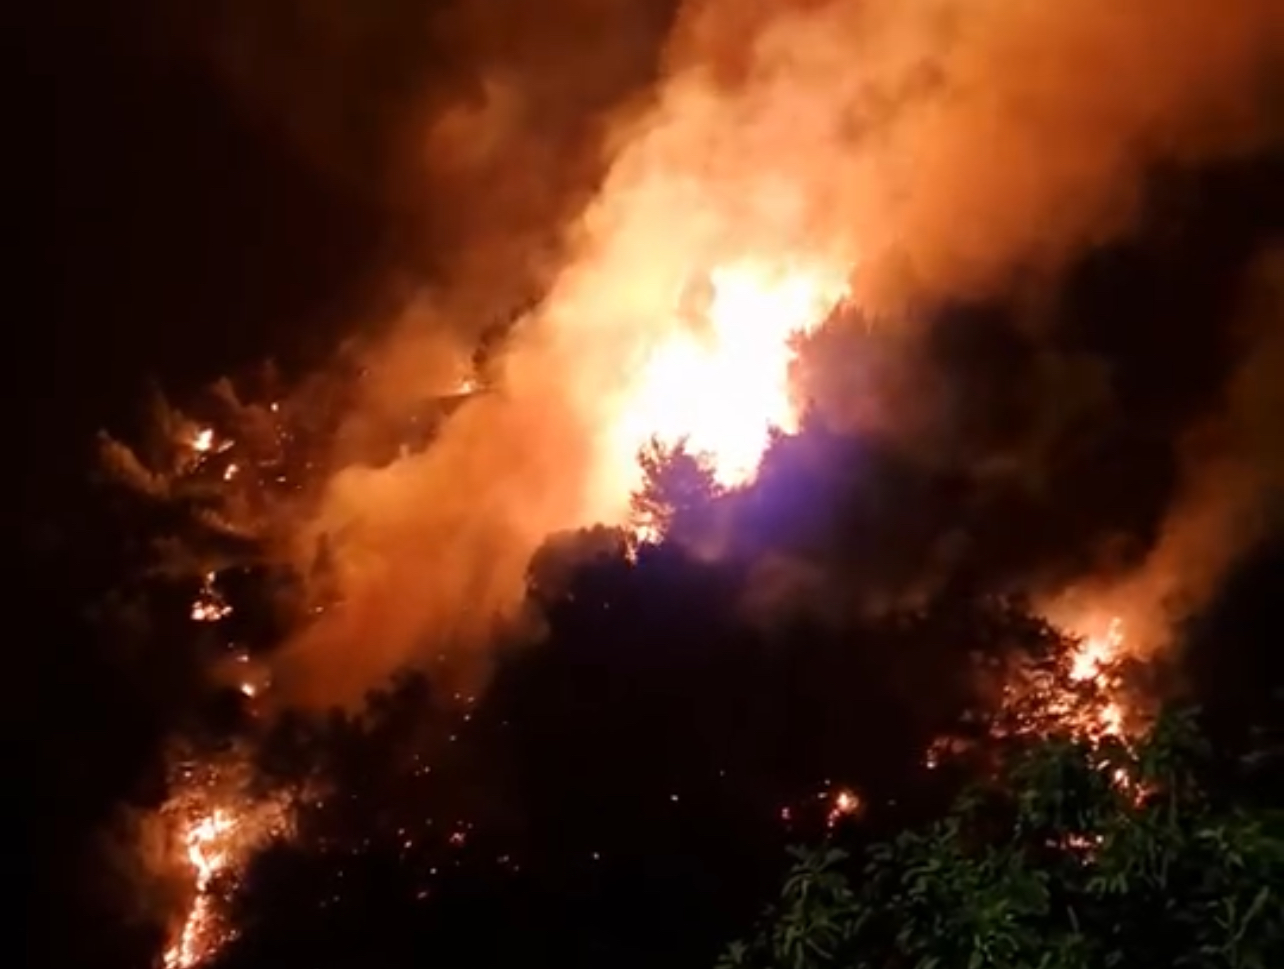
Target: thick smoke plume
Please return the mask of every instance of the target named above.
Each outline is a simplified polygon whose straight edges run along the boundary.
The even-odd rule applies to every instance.
[[[468,81],[418,101],[405,91],[381,167],[390,205],[423,222],[423,245],[443,282],[371,357],[367,381],[374,407],[442,392],[444,375],[469,354],[480,332],[535,292],[544,294],[509,330],[494,368],[495,390],[461,407],[432,448],[380,470],[340,469],[300,548],[327,534],[346,608],[314,625],[286,651],[282,685],[303,700],[347,700],[405,661],[484,639],[517,602],[530,553],[552,531],[621,518],[633,479],[615,437],[639,362],[680,323],[672,309],[692,277],[730,259],[836,266],[850,276],[853,301],[877,320],[953,298],[999,297],[1017,287],[1050,282],[1075,254],[1129,229],[1148,170],[1159,164],[1192,164],[1250,150],[1279,134],[1268,100],[1284,46],[1284,8],[1274,0],[1202,0],[1052,4],[1030,0],[943,0],[767,4],[717,0],[687,5],[664,40],[665,11],[641,27],[631,4],[586,5],[567,1],[539,15],[540,31],[511,26],[503,9],[456,7],[424,33],[477,61],[459,68]],[[1180,559],[1227,524],[1199,509],[1168,530],[1155,556]],[[864,406],[871,387],[830,380],[825,405],[838,412]],[[657,62],[663,75],[646,98],[638,93]],[[1197,510],[1202,483],[1188,491]]]
[[[1054,268],[1079,250],[1129,226],[1146,168],[1162,161],[1194,161],[1245,148],[1277,132],[1267,96],[1284,40],[1284,12],[1268,1],[1110,4],[1101,0],[1072,4],[935,2],[798,4],[788,13],[773,13],[774,5],[757,5],[759,23],[745,25],[745,5],[707,4],[693,7],[676,48],[684,62],[706,63],[734,109],[709,108],[719,119],[699,136],[713,177],[743,175],[746,159],[792,188],[809,231],[851,244],[864,303],[893,306],[931,293],[986,295],[1017,271]],[[672,88],[673,118],[691,117],[704,80],[690,74]]]

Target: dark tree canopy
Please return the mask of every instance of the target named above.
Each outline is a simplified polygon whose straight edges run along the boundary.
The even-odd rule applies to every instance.
[[[968,966],[977,969],[1088,969],[1112,966],[1164,969],[1269,969],[1284,964],[1284,815],[1228,796],[1227,777],[1210,789],[1210,754],[1189,717],[1167,715],[1136,745],[1096,744],[1056,735],[1020,750],[995,783],[970,790],[944,819],[868,847],[854,858],[834,845],[799,851],[778,902],[755,935],[732,946],[719,965],[726,969],[756,966],[792,969]]]

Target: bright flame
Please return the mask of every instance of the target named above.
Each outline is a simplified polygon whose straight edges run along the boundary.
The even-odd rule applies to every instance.
[[[1091,723],[1084,726],[1096,736],[1123,736],[1126,715],[1119,697],[1118,682],[1111,669],[1122,660],[1125,640],[1122,620],[1115,616],[1110,621],[1103,635],[1086,637],[1071,657],[1070,677],[1075,683],[1095,682],[1103,691],[1108,699],[1091,713]]]
[[[1113,616],[1099,633],[1082,636],[1052,669],[1020,665],[1010,672],[1003,687],[1002,716],[994,728],[995,735],[1039,736],[1050,733],[1068,734],[1079,740],[1095,744],[1110,738],[1128,744],[1143,721],[1132,703],[1118,666],[1128,654],[1122,618]],[[968,739],[946,735],[934,740],[925,753],[924,765],[931,769],[971,748]],[[1123,769],[1116,769],[1112,777],[1121,790],[1134,790],[1135,782]],[[1067,626],[1072,631],[1080,631],[1093,625],[1086,621]]]
[[[1118,668],[1128,652],[1123,621],[1118,616],[1110,618],[1103,627],[1096,619],[1067,624],[1066,629],[1081,636],[1055,672],[1018,676],[1007,688],[1009,710],[1016,714],[1020,732],[1037,732],[1048,730],[1067,731],[1085,740],[1099,741],[1109,737],[1126,741],[1137,724],[1136,710],[1130,709],[1129,698]]]
[[[799,412],[790,390],[789,373],[796,356],[795,339],[814,331],[847,295],[843,276],[804,269],[778,268],[748,261],[716,267],[707,276],[711,291],[707,306],[672,329],[670,335],[650,352],[609,433],[611,452],[632,477],[640,450],[653,438],[668,448],[680,445],[708,460],[719,485],[737,487],[752,481],[773,429],[792,434],[797,428]]]
[[[238,819],[225,809],[217,809],[194,820],[185,832],[186,858],[196,877],[196,897],[185,919],[179,937],[163,956],[166,969],[188,969],[201,963],[208,954],[226,940],[227,935],[217,921],[211,889],[215,880],[229,865],[232,848],[231,840],[237,833]]]
[[[1124,641],[1122,620],[1116,616],[1110,622],[1104,634],[1099,636],[1088,636],[1071,658],[1071,677],[1076,683],[1094,679],[1102,674],[1103,670],[1119,660]]]
[[[230,884],[234,882],[247,862],[263,845],[273,839],[288,836],[292,827],[294,799],[288,791],[279,791],[266,798],[253,798],[216,790],[218,784],[189,778],[186,788],[180,790],[166,810],[180,817],[181,857],[192,878],[194,897],[163,958],[165,969],[192,969],[205,963],[236,935],[220,910]]]

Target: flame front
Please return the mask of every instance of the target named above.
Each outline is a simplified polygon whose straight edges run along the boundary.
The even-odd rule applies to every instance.
[[[638,452],[652,439],[670,448],[682,445],[708,462],[719,485],[735,488],[752,482],[773,430],[791,433],[797,430],[799,411],[790,388],[790,368],[797,355],[796,339],[814,331],[847,295],[842,274],[748,260],[719,266],[708,273],[708,304],[683,313],[675,308],[679,321],[650,352],[617,411],[619,415],[608,431],[609,451],[620,468],[619,479],[635,477]]]
[[[164,969],[193,969],[208,962],[217,951],[235,937],[235,931],[228,923],[222,909],[229,889],[241,875],[245,865],[267,842],[287,836],[291,832],[293,796],[284,790],[262,800],[219,794],[196,781],[176,795],[173,803],[182,820],[180,830],[182,861],[190,873],[194,895],[163,957]],[[206,806],[212,798],[219,806]]]
[[[1110,620],[1104,634],[1085,637],[1070,658],[1070,679],[1076,683],[1092,682],[1099,687],[1106,698],[1104,702],[1089,712],[1087,721],[1078,725],[1081,731],[1095,737],[1112,736],[1119,737],[1123,735],[1125,726],[1125,712],[1120,699],[1117,678],[1112,671],[1123,658],[1124,634],[1122,619],[1115,617]]]
[[[211,892],[214,882],[227,868],[231,859],[231,839],[237,835],[238,819],[226,809],[217,809],[194,820],[190,825],[184,837],[187,861],[195,874],[196,897],[188,911],[177,939],[164,955],[165,969],[188,969],[201,963],[209,953],[225,940],[227,934],[218,923]]]

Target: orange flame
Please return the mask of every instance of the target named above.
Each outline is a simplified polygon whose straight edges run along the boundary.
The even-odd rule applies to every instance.
[[[289,832],[292,800],[288,794],[280,793],[272,798],[258,801],[230,801],[217,807],[201,809],[187,818],[182,828],[183,859],[193,878],[195,895],[172,942],[163,955],[164,969],[192,969],[205,963],[224,945],[234,938],[235,932],[223,919],[220,906],[227,879],[234,879],[247,861],[264,843]],[[195,797],[202,800],[206,795],[200,788],[179,794],[179,800]]]
[[[1070,678],[1075,683],[1094,682],[1105,691],[1107,698],[1104,704],[1092,712],[1090,723],[1085,725],[1089,732],[1098,737],[1123,735],[1126,715],[1119,693],[1117,680],[1111,670],[1123,657],[1125,639],[1122,621],[1119,617],[1113,617],[1103,635],[1085,637],[1071,657]]]
[[[215,879],[227,868],[231,856],[229,841],[236,833],[239,820],[225,809],[217,809],[196,819],[189,827],[184,837],[187,860],[196,876],[196,897],[185,919],[177,940],[164,954],[165,969],[188,969],[201,963],[209,952],[226,939],[215,917],[210,890]]]
[[[796,355],[794,340],[817,329],[846,295],[843,277],[809,269],[777,268],[749,261],[716,267],[709,273],[710,299],[700,318],[678,329],[653,350],[609,434],[613,453],[632,470],[638,453],[652,438],[669,447],[681,444],[708,460],[719,483],[730,488],[752,481],[773,430],[795,432],[799,415],[789,387],[789,371]]]

